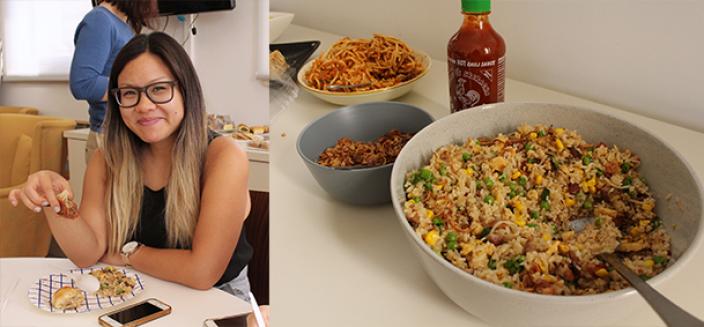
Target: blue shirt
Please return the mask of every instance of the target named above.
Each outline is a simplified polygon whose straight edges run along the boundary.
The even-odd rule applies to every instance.
[[[135,35],[130,26],[125,23],[106,8],[101,6],[97,6],[88,12],[76,29],[74,37],[75,50],[70,71],[70,88],[73,95],[77,100],[86,100],[89,105],[90,129],[99,133],[105,115],[107,103],[102,99],[106,92],[111,68],[116,56],[121,49]]]

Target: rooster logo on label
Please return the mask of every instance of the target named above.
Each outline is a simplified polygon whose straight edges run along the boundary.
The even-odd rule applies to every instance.
[[[462,104],[463,108],[467,108],[475,106],[480,100],[480,93],[474,90],[465,91],[465,85],[466,81],[463,77],[457,80],[456,87],[456,95]]]

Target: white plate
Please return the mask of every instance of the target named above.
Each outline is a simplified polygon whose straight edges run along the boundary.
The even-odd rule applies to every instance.
[[[38,308],[48,312],[68,314],[73,313],[81,313],[95,311],[99,311],[126,302],[144,290],[144,282],[140,275],[131,270],[120,267],[116,267],[117,270],[123,272],[126,276],[135,278],[136,284],[133,288],[132,292],[122,296],[104,297],[99,297],[94,294],[90,294],[83,292],[86,300],[84,304],[78,308],[66,310],[54,308],[51,304],[51,299],[55,291],[64,286],[69,286],[74,287],[73,281],[67,274],[61,273],[53,273],[36,281],[28,291],[28,298],[31,303]],[[105,268],[96,266],[96,267],[72,269],[69,273],[80,274],[89,274],[91,271]]]
[[[419,51],[414,52],[420,57],[425,68],[421,73],[410,80],[387,88],[347,93],[339,92],[334,92],[323,90],[319,90],[307,85],[305,75],[311,68],[315,59],[309,61],[300,69],[297,76],[297,80],[304,90],[321,99],[328,102],[341,105],[349,105],[369,102],[386,101],[394,99],[402,96],[409,92],[419,80],[427,74],[431,67],[431,60],[429,56]]]
[[[270,30],[269,41],[272,42],[278,38],[285,30],[289,26],[293,19],[295,15],[293,13],[281,12],[269,12],[269,20]]]

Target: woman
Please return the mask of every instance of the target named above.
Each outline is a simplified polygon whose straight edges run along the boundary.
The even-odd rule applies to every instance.
[[[128,0],[98,0],[99,5],[86,14],[76,29],[74,37],[75,49],[70,71],[70,88],[73,95],[77,100],[86,100],[89,105],[90,129],[86,150],[86,163],[97,147],[98,137],[105,114],[106,108],[108,78],[112,64],[118,52],[135,34],[139,34],[143,27],[151,27],[150,19],[156,16],[157,9],[155,0],[132,1]]]
[[[29,208],[39,212],[43,206],[52,233],[67,257],[79,267],[88,267],[99,261],[114,265],[127,265],[150,275],[198,289],[208,289],[215,286],[246,300],[249,289],[246,265],[253,252],[243,235],[243,223],[250,210],[250,201],[247,187],[248,163],[246,155],[230,137],[215,137],[206,127],[206,114],[200,83],[189,57],[180,45],[165,33],[157,33],[138,35],[127,44],[116,57],[109,80],[110,93],[104,133],[107,146],[98,150],[90,160],[85,174],[83,194],[77,219],[70,219],[56,215],[59,209],[56,193],[71,189],[68,181],[55,172],[41,171],[31,175],[23,188],[12,190],[8,198],[15,207],[20,201]]]

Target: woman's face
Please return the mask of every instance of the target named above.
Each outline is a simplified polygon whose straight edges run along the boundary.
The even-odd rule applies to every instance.
[[[139,97],[139,101],[136,106],[128,108],[120,108],[121,117],[130,130],[147,143],[153,144],[173,139],[184,117],[184,109],[183,98],[179,87],[173,83],[173,97],[170,101],[160,104],[155,104],[146,94],[149,90],[142,92],[129,92],[124,96]],[[170,70],[160,58],[150,53],[143,53],[128,63],[118,77],[118,88],[143,88],[161,82],[171,82],[176,81]],[[159,93],[168,92],[168,84],[157,84],[156,88],[151,88],[152,98],[159,98]]]

